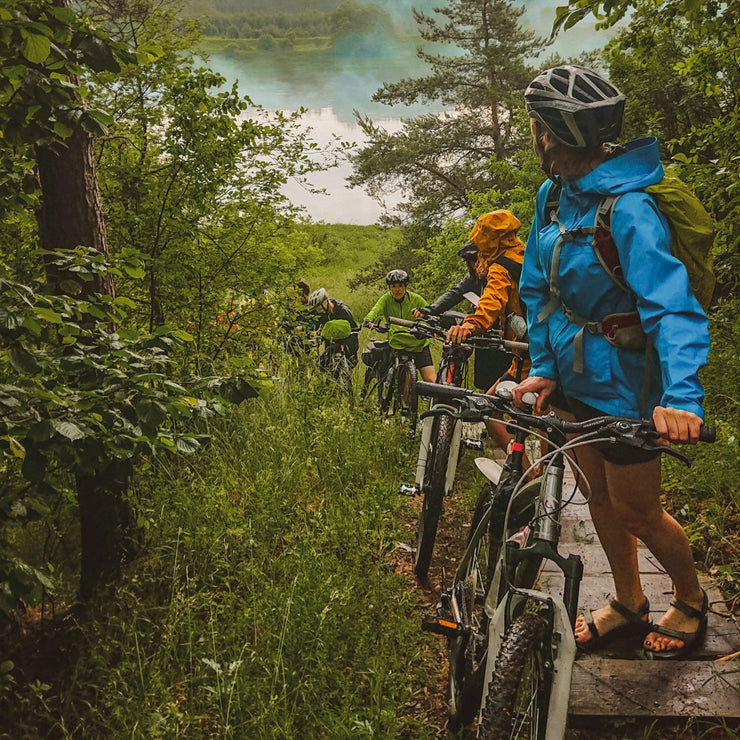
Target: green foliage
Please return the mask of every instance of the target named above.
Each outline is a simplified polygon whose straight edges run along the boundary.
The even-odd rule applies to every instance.
[[[47,515],[55,498],[63,495],[70,477],[106,470],[119,477],[127,477],[142,458],[166,453],[189,454],[198,451],[207,439],[192,422],[210,419],[226,412],[225,402],[238,402],[257,395],[251,386],[238,378],[227,382],[215,378],[176,382],[174,353],[193,339],[185,332],[162,327],[150,334],[122,329],[113,332],[110,328],[124,321],[132,301],[122,296],[97,295],[84,300],[75,297],[80,284],[108,271],[101,255],[81,248],[74,252],[46,256],[60,276],[60,286],[70,291],[68,295],[52,293],[45,285],[34,290],[5,276],[0,279],[0,405],[4,410],[0,424],[0,441],[6,484],[0,496],[0,510],[16,527]],[[0,530],[0,611],[12,612],[20,597],[32,601],[42,588],[52,587],[46,574],[12,555],[5,530]],[[128,255],[115,272],[136,272],[137,266],[133,255]]]
[[[37,187],[30,159],[37,147],[55,147],[79,128],[92,135],[103,134],[111,120],[109,115],[101,110],[87,107],[83,101],[86,91],[79,80],[87,69],[119,71],[122,64],[135,62],[137,58],[125,46],[115,42],[69,8],[56,5],[50,0],[3,0],[0,4],[0,150],[0,212],[35,204]]]
[[[408,502],[396,493],[399,470],[409,470],[416,450],[398,427],[383,424],[376,414],[350,409],[318,375],[280,368],[284,382],[276,385],[266,401],[244,406],[227,423],[213,423],[214,444],[191,466],[162,464],[147,487],[148,556],[128,570],[120,587],[107,599],[105,612],[65,636],[59,680],[47,681],[39,703],[30,684],[15,687],[0,710],[11,725],[42,736],[52,726],[72,728],[84,722],[85,733],[95,737],[368,738],[434,738],[441,729],[421,710],[413,708],[440,669],[435,639],[419,631],[419,599],[398,567],[397,541],[407,542],[414,533],[398,524]]]
[[[114,77],[100,77],[93,91],[96,98],[115,114],[109,138],[99,143],[99,170],[111,251],[114,255],[133,245],[145,256],[145,281],[122,279],[122,288],[137,304],[136,320],[151,330],[166,322],[189,328],[195,338],[188,355],[196,372],[209,372],[213,363],[249,351],[273,320],[273,301],[282,302],[285,289],[316,255],[294,223],[298,214],[280,191],[289,178],[303,182],[311,173],[332,163],[342,147],[329,145],[320,151],[301,127],[301,113],[270,115],[231,89],[223,89],[224,79],[206,69],[196,68],[179,54],[165,54],[148,67],[130,66]],[[147,33],[126,39],[131,45],[142,39],[168,49],[179,43],[174,19],[153,14],[148,18]]]
[[[718,280],[716,296],[736,296],[740,269],[740,231],[737,226],[740,213],[740,201],[738,153],[740,149],[740,111],[736,94],[740,81],[737,65],[737,35],[732,31],[740,22],[740,10],[736,4],[703,3],[684,18],[680,0],[654,0],[635,9],[630,26],[613,41],[607,55],[612,78],[627,96],[626,136],[653,134],[659,137],[665,154],[680,166],[678,173],[695,191],[716,220],[718,234],[715,243],[715,267]]]

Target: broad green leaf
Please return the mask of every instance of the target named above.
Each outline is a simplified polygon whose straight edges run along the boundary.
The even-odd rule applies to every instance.
[[[32,375],[39,372],[41,368],[31,353],[20,345],[14,345],[10,350],[9,356],[12,367],[19,373]]]
[[[0,439],[6,441],[14,457],[22,459],[25,457],[26,452],[23,446],[18,440],[13,437],[9,435],[3,435]]]
[[[37,316],[47,322],[55,324],[62,324],[63,320],[61,315],[51,309],[43,308],[36,308],[35,312]]]
[[[21,30],[21,34],[23,38],[21,42],[21,52],[26,60],[34,64],[40,64],[46,60],[50,53],[51,47],[50,39],[45,36],[27,31]]]
[[[51,423],[52,427],[61,435],[73,441],[86,437],[85,432],[72,422],[59,420],[52,420]]]
[[[190,454],[201,448],[200,442],[192,437],[178,437],[176,441],[176,447],[179,453]]]
[[[149,398],[141,398],[133,404],[137,414],[138,419],[145,427],[158,427],[168,416],[166,408],[157,400]]]

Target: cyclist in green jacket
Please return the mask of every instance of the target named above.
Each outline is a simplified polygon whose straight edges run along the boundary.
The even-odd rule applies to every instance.
[[[413,321],[416,319],[411,310],[426,307],[428,303],[424,297],[408,290],[409,276],[403,269],[393,269],[385,277],[390,292],[383,294],[364,319],[363,324],[371,328],[380,317],[386,320],[392,317]],[[389,330],[389,344],[392,349],[407,351],[413,355],[414,363],[425,382],[434,382],[436,376],[429,346],[429,339],[417,339],[403,327],[391,324]]]

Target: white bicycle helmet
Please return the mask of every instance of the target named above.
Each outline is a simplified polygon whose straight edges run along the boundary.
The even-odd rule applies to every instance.
[[[408,284],[409,280],[408,272],[400,269],[394,269],[387,273],[385,280],[387,285],[391,285],[393,283],[399,283]]]
[[[323,287],[317,289],[310,294],[307,301],[307,304],[312,307],[316,307],[322,305],[329,297],[327,291]]]
[[[540,122],[558,139],[569,146],[582,148],[595,146],[616,139],[621,129],[626,97],[610,82],[593,70],[577,65],[562,65],[547,70],[539,75],[530,83],[525,92],[525,104],[528,114]]]

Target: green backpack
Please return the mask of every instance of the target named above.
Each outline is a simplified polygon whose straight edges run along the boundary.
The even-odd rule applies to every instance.
[[[338,341],[346,339],[351,335],[352,328],[349,321],[342,319],[336,319],[325,322],[321,331],[321,335],[324,340],[331,341]]]
[[[645,349],[647,342],[637,311],[608,315],[599,322],[588,321],[563,303],[558,286],[558,266],[562,247],[576,235],[590,235],[592,248],[603,267],[614,282],[627,292],[631,292],[625,280],[617,249],[611,231],[611,217],[619,196],[607,196],[600,202],[593,227],[580,227],[575,230],[567,230],[558,218],[561,183],[553,183],[549,190],[546,205],[546,217],[559,225],[561,236],[554,248],[550,279],[550,300],[538,315],[538,320],[542,321],[559,306],[568,320],[579,325],[581,329],[574,339],[574,372],[583,373],[583,331],[601,334],[614,346],[632,349]],[[709,305],[715,284],[712,249],[715,231],[711,217],[690,189],[675,175],[665,175],[661,181],[643,189],[654,198],[659,209],[667,219],[671,235],[671,251],[686,267],[691,287],[700,305],[706,310]]]
[[[685,264],[693,292],[704,311],[709,307],[715,284],[712,249],[715,233],[712,218],[687,185],[674,175],[666,174],[660,182],[643,189],[654,198],[659,209],[667,219],[671,234],[671,253]],[[622,271],[618,253],[611,234],[611,216],[615,205],[620,196],[604,197],[599,206],[593,231],[593,246],[598,258],[612,279],[624,289],[628,290]],[[556,218],[559,204],[560,185],[556,184],[551,187],[547,202],[547,213],[551,219],[554,213]]]

